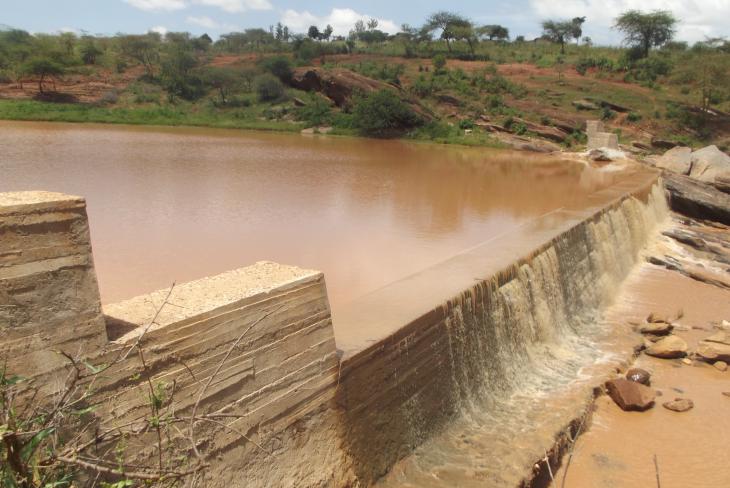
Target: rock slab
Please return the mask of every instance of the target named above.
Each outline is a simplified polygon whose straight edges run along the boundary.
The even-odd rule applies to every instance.
[[[609,395],[623,411],[644,411],[653,407],[656,395],[652,389],[640,383],[621,378],[611,380],[606,383],[606,388]]]
[[[653,344],[645,350],[645,353],[653,357],[665,359],[673,359],[685,357],[688,349],[687,343],[682,339],[676,336],[668,336]]]

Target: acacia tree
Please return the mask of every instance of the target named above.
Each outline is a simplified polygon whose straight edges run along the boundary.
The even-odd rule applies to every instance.
[[[662,10],[658,10],[648,13],[644,13],[637,10],[630,10],[625,12],[615,19],[614,28],[620,31],[624,34],[624,39],[627,44],[640,48],[643,57],[648,57],[651,48],[663,45],[671,40],[676,32],[675,28],[677,20],[670,11]]]
[[[560,44],[561,48],[561,54],[565,54],[565,44],[571,39],[579,39],[582,35],[582,26],[586,19],[586,17],[577,17],[570,20],[562,21],[548,20],[542,22],[543,35],[552,41]]]
[[[39,56],[30,59],[25,63],[23,71],[26,75],[36,76],[39,78],[38,83],[38,88],[40,93],[44,93],[43,84],[46,78],[50,77],[59,76],[64,73],[64,67],[50,58],[43,56]]]
[[[499,25],[487,25],[479,27],[475,30],[478,36],[483,38],[487,38],[491,41],[496,40],[507,40],[509,37],[509,31],[506,27]]]
[[[473,45],[471,44],[473,37],[473,25],[469,20],[455,13],[445,11],[441,11],[431,15],[424,26],[423,31],[432,35],[436,31],[441,30],[441,34],[440,38],[446,41],[448,52],[452,51],[451,41],[459,39],[463,39],[468,41],[473,51]]]

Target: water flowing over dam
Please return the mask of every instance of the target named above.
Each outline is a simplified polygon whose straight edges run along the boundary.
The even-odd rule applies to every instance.
[[[482,153],[387,143],[377,150],[353,141],[279,139],[292,150],[270,149],[275,136],[248,136],[244,141],[230,134],[205,131],[175,159],[187,176],[176,176],[177,167],[154,167],[155,153],[146,157],[144,166],[133,160],[134,182],[117,182],[125,191],[97,192],[89,202],[91,242],[83,199],[60,195],[12,194],[0,199],[0,236],[12,251],[0,256],[0,297],[33,311],[40,295],[83,302],[58,317],[59,325],[12,323],[0,338],[11,365],[39,365],[37,375],[50,383],[58,365],[46,363],[48,346],[74,343],[65,327],[79,309],[88,320],[83,340],[92,364],[104,362],[145,334],[153,376],[181,385],[180,413],[196,409],[194,390],[208,377],[214,388],[201,392],[199,403],[214,412],[241,413],[234,425],[247,441],[213,426],[198,435],[213,459],[209,486],[530,486],[546,481],[541,459],[556,455],[561,439],[577,430],[596,383],[632,346],[623,336],[627,324],[608,323],[601,315],[669,215],[662,184],[656,173],[636,167],[604,172],[577,163],[537,159],[517,163],[512,152],[492,160]],[[170,292],[175,305],[150,321],[164,290],[103,306],[96,285],[95,260],[108,263],[98,267],[101,283],[125,262],[111,252],[115,239],[160,256],[181,253],[176,264],[187,279],[213,273],[242,255],[252,257],[238,266],[267,258],[256,254],[263,248],[296,260],[285,264],[327,267],[324,273],[264,262],[180,286]],[[28,171],[0,184],[0,191],[20,189],[35,175],[47,185],[57,179],[65,192],[80,187],[75,177],[64,180],[41,145],[16,150],[0,167]],[[119,405],[99,412],[103,422],[138,420],[142,387],[130,378],[131,365],[99,388]],[[129,199],[153,215],[138,236],[113,233],[115,209]],[[75,156],[62,130],[51,126],[15,130],[28,141],[46,138],[71,162]],[[280,208],[261,204],[267,195],[255,189],[268,181],[285,189]],[[154,136],[96,128],[111,146]],[[224,172],[202,172],[195,162],[200,151],[220,155]],[[98,146],[70,171],[76,176],[108,149]],[[191,202],[188,192],[206,177],[216,189]],[[218,379],[212,365],[230,345],[231,362]],[[245,227],[247,218],[271,220],[259,242],[255,226]],[[390,170],[373,162],[393,151],[409,160],[388,159]],[[184,237],[193,229],[190,245],[206,251],[195,256],[184,251]],[[89,177],[99,181],[118,172],[112,164]],[[296,194],[290,173],[311,184]],[[161,135],[159,149],[180,139],[174,133]],[[362,157],[338,162],[340,154],[355,148]],[[79,289],[74,283],[84,283],[83,296],[68,297],[64,290]],[[293,153],[304,154],[304,166],[285,161]],[[184,220],[199,204],[214,217],[201,210],[191,224]],[[403,226],[403,222],[440,222],[437,227]],[[250,327],[253,331],[240,348],[235,338]],[[300,245],[307,250],[296,256],[282,251]],[[260,166],[243,148],[267,158]],[[338,211],[326,216],[321,211],[336,201]],[[29,152],[40,158],[28,165],[22,162]],[[173,267],[159,266],[157,280]],[[83,137],[83,129],[74,128],[70,137]],[[361,282],[352,277],[360,271],[369,278]],[[292,233],[267,233],[279,226]],[[134,293],[147,293],[152,280]],[[317,203],[305,208],[303,195]],[[157,238],[172,247],[154,247]],[[344,239],[343,226],[356,238]],[[439,199],[434,206],[422,192]]]
[[[558,432],[576,418],[589,393],[578,385],[589,369],[605,361],[611,352],[598,344],[616,343],[625,324],[602,324],[599,316],[639,258],[639,253],[668,214],[662,187],[650,176],[602,192],[595,202],[606,207],[587,211],[569,210],[546,218],[551,223],[540,231],[538,222],[519,233],[475,248],[440,265],[362,299],[342,317],[336,328],[337,345],[346,349],[340,400],[345,407],[348,429],[343,438],[357,458],[363,460],[361,478],[374,480],[388,472],[396,460],[425,440],[426,444],[403,463],[382,483],[386,486],[517,486],[523,481],[526,470],[550,448]],[[438,300],[424,283],[438,279],[446,300]]]

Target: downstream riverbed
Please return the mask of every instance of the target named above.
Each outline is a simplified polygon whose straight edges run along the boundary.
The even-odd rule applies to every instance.
[[[9,122],[0,122],[0,191],[40,189],[80,195],[87,198],[96,266],[104,302],[116,301],[181,282],[219,273],[265,259],[324,271],[334,312],[355,298],[438,263],[466,249],[513,230],[534,218],[567,205],[589,204],[590,194],[613,183],[621,174],[599,172],[576,163],[517,152],[375,140],[288,135],[222,130]]]

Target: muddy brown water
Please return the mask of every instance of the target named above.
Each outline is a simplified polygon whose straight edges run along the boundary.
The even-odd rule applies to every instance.
[[[0,191],[42,189],[86,196],[95,258],[103,301],[108,303],[249,264],[259,260],[270,260],[324,271],[334,312],[352,299],[432,265],[477,244],[511,231],[533,218],[568,205],[581,205],[593,192],[612,183],[618,175],[594,170],[573,162],[515,152],[387,141],[188,128],[160,128],[44,123],[0,122]]]

